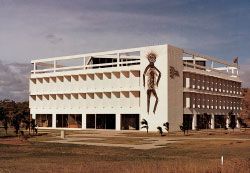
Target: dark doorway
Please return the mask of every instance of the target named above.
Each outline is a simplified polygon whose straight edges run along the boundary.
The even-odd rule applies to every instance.
[[[95,129],[95,114],[87,114],[86,117],[86,128],[90,128]]]
[[[117,115],[113,114],[107,114],[105,115],[106,117],[106,129],[115,129],[116,127],[116,117],[115,116]]]
[[[203,114],[197,115],[197,125],[198,129],[209,129],[211,124],[211,115],[209,115],[205,113],[206,114]]]
[[[116,127],[116,119],[115,114],[87,114],[86,119],[86,128],[101,129],[115,129]]]
[[[71,128],[81,128],[82,126],[82,115],[80,114],[57,114],[56,117],[56,127]]]
[[[193,115],[191,114],[184,114],[183,117],[183,126],[184,124],[187,125],[189,130],[193,129],[192,128]]]
[[[115,114],[96,114],[96,129],[115,129],[116,121]]]
[[[214,118],[215,124],[215,128],[225,128],[226,122],[226,117],[223,115],[215,115]]]
[[[68,114],[57,114],[56,117],[56,127],[68,127]]]
[[[121,130],[139,130],[139,114],[121,114]]]

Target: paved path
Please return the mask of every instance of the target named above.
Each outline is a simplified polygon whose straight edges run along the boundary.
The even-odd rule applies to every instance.
[[[82,138],[75,138],[69,137],[71,138],[66,138],[62,140],[47,141],[47,142],[56,143],[61,143],[74,144],[87,145],[102,146],[119,147],[123,147],[135,149],[151,149],[164,147],[165,144],[171,143],[175,143],[176,141],[170,140],[164,139],[166,140],[160,140],[156,138],[150,138],[140,139],[142,140],[142,144],[138,144],[120,143],[111,143],[103,141],[104,140],[108,138],[104,137],[106,138],[97,138],[99,137],[93,138],[84,137]],[[87,142],[90,140],[97,140],[101,142]],[[136,138],[138,137],[133,137]],[[146,143],[143,143],[144,142]]]
[[[58,143],[63,143],[72,144],[85,145],[104,146],[119,147],[123,147],[135,149],[151,149],[165,147],[166,144],[179,142],[191,140],[213,140],[234,141],[250,141],[250,138],[246,138],[240,137],[242,138],[228,137],[179,137],[181,136],[175,137],[166,136],[164,137],[129,137],[125,135],[116,133],[95,133],[93,134],[75,134],[67,135],[65,139],[60,139],[51,141],[47,141],[45,142]],[[130,139],[128,141],[124,141],[124,138]],[[135,140],[135,143],[131,142],[131,138],[133,140]],[[121,140],[119,142],[119,139],[123,139]],[[109,141],[112,140],[112,142]]]

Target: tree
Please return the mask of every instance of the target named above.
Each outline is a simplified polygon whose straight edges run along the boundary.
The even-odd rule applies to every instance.
[[[183,125],[180,125],[181,132],[182,131],[183,131],[185,136],[186,133],[186,131],[188,135],[189,126],[188,122],[185,121],[181,124]]]
[[[163,136],[163,132],[162,127],[158,126],[157,128],[159,133],[160,133],[161,136]]]
[[[4,107],[1,106],[0,109],[0,120],[1,122],[4,118],[6,114]]]
[[[6,111],[5,111],[4,107],[0,107],[0,121],[2,121],[3,126],[5,130],[6,136],[7,134],[9,120],[9,117],[6,115]]]
[[[29,134],[30,136],[31,123],[31,121],[27,119],[23,120],[23,121],[25,124],[25,129],[28,130],[29,130]]]
[[[247,125],[241,117],[237,117],[238,123],[239,121],[240,127],[246,128],[245,129],[246,131]]]
[[[142,127],[140,128],[145,128],[147,131],[148,134],[148,127],[149,129],[148,122],[144,119],[142,119],[141,123]]]
[[[8,116],[4,116],[6,117],[2,120],[3,126],[5,130],[6,136],[7,134],[8,127],[9,121],[9,120]]]
[[[35,121],[35,119],[32,119],[30,123],[32,131],[33,131],[33,136],[35,131],[36,135],[37,133],[37,125]]]
[[[229,119],[230,121],[229,126],[232,130],[233,128],[233,132],[236,126],[235,115],[234,116],[233,111],[230,111],[228,114]]]
[[[169,131],[169,122],[164,123],[163,125],[168,133]]]
[[[15,132],[17,135],[20,129],[20,124],[21,122],[20,115],[18,114],[14,116],[12,120],[12,123],[14,127],[15,131]]]
[[[29,122],[25,120],[29,120],[29,116],[30,114],[29,110],[29,106],[28,102],[17,102],[10,100],[6,100],[6,99],[4,100],[0,100],[0,121],[1,121],[6,132],[7,135],[8,126],[9,124],[13,125],[17,134],[19,133],[20,127],[21,122],[26,123],[24,122],[28,123]]]

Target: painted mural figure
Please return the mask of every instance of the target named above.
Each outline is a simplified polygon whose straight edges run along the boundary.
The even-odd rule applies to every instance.
[[[143,85],[145,88],[145,76],[147,76],[147,111],[149,114],[150,104],[150,100],[152,93],[156,99],[153,111],[153,113],[155,113],[158,103],[158,97],[155,89],[158,85],[161,77],[161,72],[156,68],[154,64],[156,61],[157,55],[153,52],[152,52],[147,55],[147,58],[149,62],[148,66],[145,69],[143,75]]]

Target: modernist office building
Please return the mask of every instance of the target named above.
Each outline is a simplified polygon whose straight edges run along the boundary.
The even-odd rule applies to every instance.
[[[188,51],[169,45],[161,45],[157,46],[152,46],[127,49],[51,58],[35,60],[32,61],[34,68],[31,72],[30,83],[30,108],[33,119],[35,118],[40,128],[89,129],[141,130],[140,125],[140,121],[145,118],[148,122],[150,131],[156,131],[157,126],[162,126],[164,122],[169,122],[171,131],[178,130],[183,121],[189,122],[191,128],[204,128],[202,122],[204,115],[208,116],[211,123],[208,128],[215,128],[219,127],[222,119],[231,110],[237,117],[240,111],[241,95],[241,80],[239,79],[237,63],[229,63],[222,60]]]

